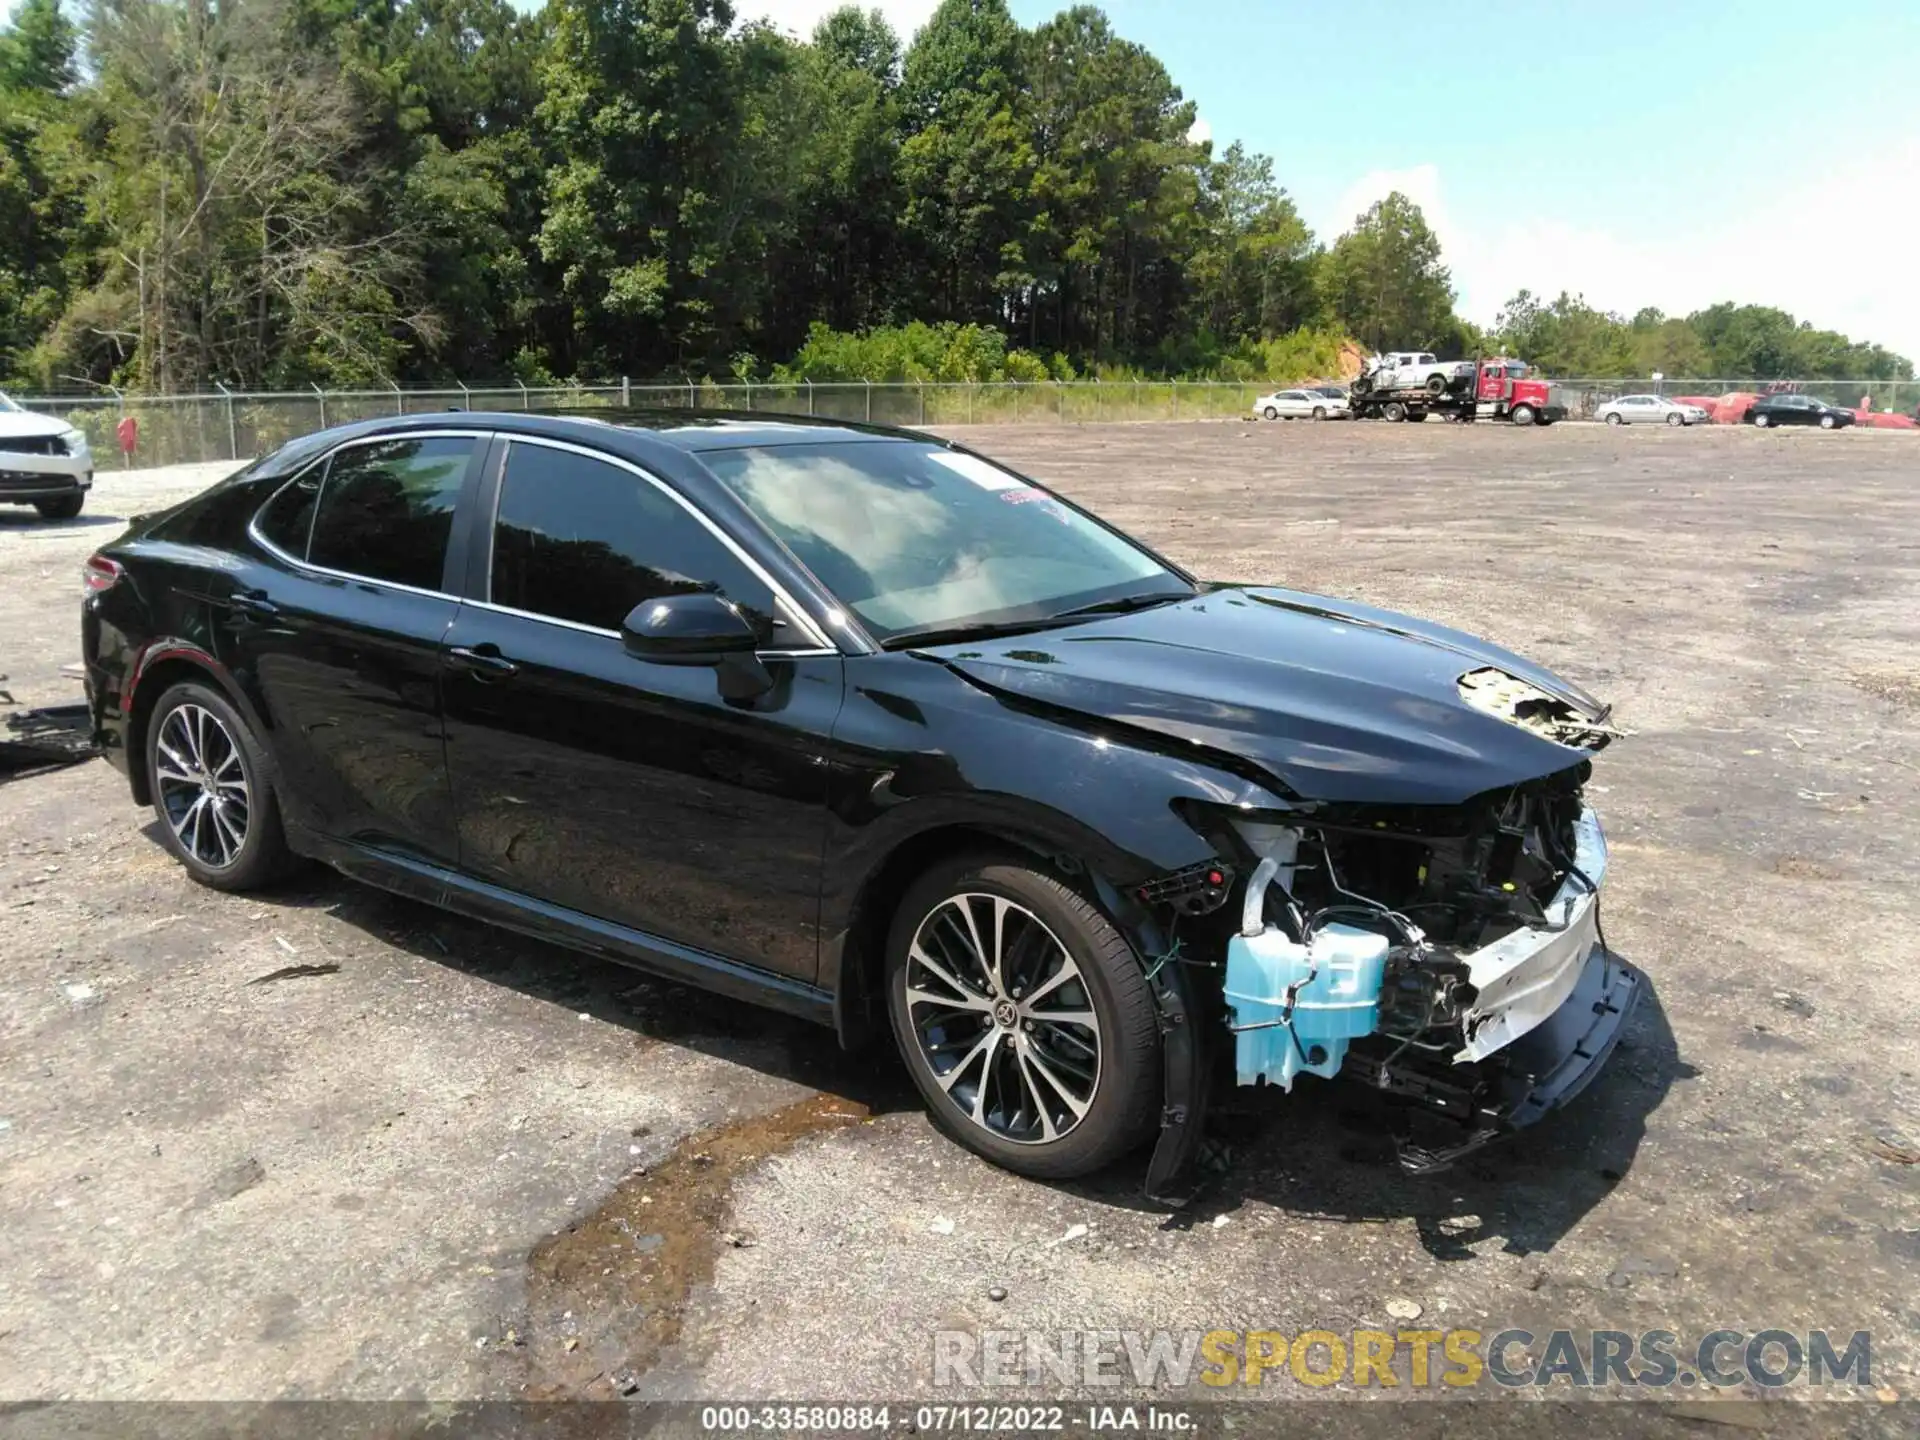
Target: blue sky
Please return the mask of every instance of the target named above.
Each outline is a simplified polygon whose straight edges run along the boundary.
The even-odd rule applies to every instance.
[[[1465,315],[1488,322],[1515,289],[1583,291],[1592,303],[1627,312],[1649,303],[1676,314],[1723,299],[1779,305],[1806,320],[1920,355],[1920,0],[1857,0],[1840,8],[1785,0],[1624,0],[1433,5],[1285,0],[1107,0],[1116,30],[1152,49],[1194,102],[1218,150],[1235,139],[1275,157],[1277,175],[1316,230],[1329,240],[1370,202],[1396,187],[1415,196],[1442,238]],[[762,13],[804,34],[834,0],[734,0],[743,17]],[[935,0],[870,0],[907,35],[932,12]],[[1044,0],[1009,0],[1014,13],[1029,26],[1062,8]]]

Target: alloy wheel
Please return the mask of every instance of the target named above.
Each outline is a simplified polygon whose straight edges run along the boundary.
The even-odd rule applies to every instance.
[[[921,922],[910,945],[904,980],[908,1015],[922,1056],[940,1088],[970,1121],[998,1138],[1024,1144],[1052,1143],[1073,1130],[1088,1113],[1100,1084],[1102,1047],[1099,1019],[1077,962],[1051,930],[1033,913],[1005,896],[964,892],[940,902]]]
[[[196,703],[183,703],[166,714],[156,741],[156,785],[161,813],[182,848],[198,863],[214,871],[233,865],[244,848],[253,811],[252,796],[244,758],[236,739],[218,716]]]

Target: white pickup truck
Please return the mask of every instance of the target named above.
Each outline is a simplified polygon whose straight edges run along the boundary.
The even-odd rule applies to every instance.
[[[1474,371],[1473,363],[1466,361],[1440,361],[1430,352],[1386,352],[1372,357],[1360,380],[1368,390],[1378,393],[1412,390],[1425,390],[1436,395],[1444,394],[1462,379],[1470,379]],[[1356,389],[1362,388],[1361,382],[1356,382]]]

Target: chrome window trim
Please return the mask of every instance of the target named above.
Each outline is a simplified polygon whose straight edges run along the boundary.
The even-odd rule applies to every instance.
[[[334,458],[351,449],[405,439],[463,438],[485,443],[494,438],[490,432],[456,429],[433,429],[368,436],[350,440],[319,455],[286,479],[250,516],[246,533],[256,544],[283,563],[311,574],[376,586],[409,594],[461,602],[464,597],[442,590],[420,588],[403,583],[317,565],[287,552],[266,537],[258,528],[258,518],[288,488],[296,484],[313,469],[330,464]],[[320,495],[315,496],[315,515],[317,519]]]
[[[770,650],[755,652],[774,657],[807,654],[841,654],[814,616],[803,606],[743,546],[674,487],[630,460],[591,447],[545,437],[507,433],[501,436],[508,444],[495,494],[495,513],[489,524],[488,598],[482,602],[469,601],[500,611],[618,638],[621,633],[500,605],[491,600],[491,547],[498,507],[514,445],[522,444],[574,453],[625,471],[654,486],[689,514],[761,581],[804,629],[813,646],[806,650]]]
[[[620,631],[528,611],[491,602],[466,599],[463,604],[478,609],[563,628],[590,635],[617,640],[623,639]],[[843,652],[835,648],[767,649],[756,650],[755,654],[761,659],[840,658]]]

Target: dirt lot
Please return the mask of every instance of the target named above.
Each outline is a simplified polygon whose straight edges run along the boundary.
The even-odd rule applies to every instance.
[[[1046,1187],[994,1171],[932,1134],[891,1063],[842,1061],[827,1034],[672,989],[318,874],[269,897],[230,899],[188,884],[104,763],[0,784],[0,1398],[443,1398],[577,1395],[895,1397],[930,1393],[934,1330],[1388,1327],[1411,1300],[1429,1326],[1872,1331],[1874,1382],[1906,1397],[1920,1384],[1920,1086],[1914,1077],[1920,989],[1920,438],[1907,434],[1211,424],[969,431],[969,441],[1031,470],[1205,573],[1343,594],[1441,619],[1538,657],[1611,700],[1634,733],[1598,761],[1595,790],[1614,844],[1607,936],[1655,988],[1609,1073],[1571,1114],[1444,1177],[1406,1179],[1340,1122],[1339,1091],[1305,1082],[1201,1207],[1173,1220],[1137,1202],[1138,1165],[1086,1186]],[[203,485],[214,470],[104,477],[85,518],[63,526],[0,510],[0,664],[23,702],[73,700],[79,561],[127,516]]]

